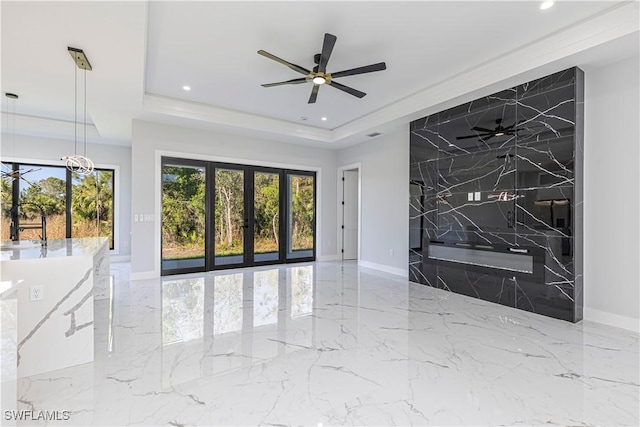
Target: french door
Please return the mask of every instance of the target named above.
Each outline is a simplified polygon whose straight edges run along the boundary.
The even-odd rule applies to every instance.
[[[316,196],[315,173],[262,167],[171,158],[162,158],[162,275],[281,263],[315,260]]]

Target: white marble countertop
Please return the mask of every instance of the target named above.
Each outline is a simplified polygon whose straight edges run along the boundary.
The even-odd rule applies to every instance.
[[[17,289],[25,282],[22,280],[13,280],[11,281],[0,281],[0,299],[3,299],[9,297],[17,291]]]
[[[3,242],[0,248],[0,261],[25,260],[32,260],[46,258],[57,258],[77,256],[90,256],[96,253],[108,240],[106,237],[95,237],[93,238],[82,238],[54,239],[48,240],[46,247],[41,247],[39,240],[26,240],[14,242]]]

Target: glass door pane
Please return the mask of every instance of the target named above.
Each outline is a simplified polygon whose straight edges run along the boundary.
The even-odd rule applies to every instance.
[[[315,177],[312,175],[289,173],[287,175],[287,184],[288,188],[287,195],[288,210],[287,239],[287,259],[314,258],[315,240]]]
[[[280,258],[280,192],[280,174],[260,171],[254,171],[253,215],[254,219],[253,236],[254,262],[258,263],[272,261],[278,261]]]
[[[245,214],[245,178],[243,169],[224,168],[216,167],[214,181],[215,201],[214,266],[225,266],[241,264],[245,264],[245,231],[249,224]]]
[[[169,163],[164,163],[162,172],[162,270],[196,270],[205,268],[205,214],[206,180],[204,167]]]

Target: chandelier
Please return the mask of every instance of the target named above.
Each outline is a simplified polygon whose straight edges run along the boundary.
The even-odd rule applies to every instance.
[[[62,158],[66,164],[66,168],[71,171],[86,175],[92,174],[94,168],[94,164],[86,155],[87,148],[86,139],[86,71],[91,71],[92,68],[83,50],[71,47],[67,48],[77,67],[74,67],[74,156],[66,156]],[[78,145],[77,130],[78,126],[77,89],[78,84],[77,79],[77,72],[78,68],[84,70],[84,99],[83,108],[84,112],[83,127],[84,132],[83,143],[83,155],[78,155]]]

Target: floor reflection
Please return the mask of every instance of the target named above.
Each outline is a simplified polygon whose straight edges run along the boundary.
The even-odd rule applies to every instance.
[[[295,267],[290,269],[291,279],[291,294],[292,300],[291,313],[291,317],[294,318],[311,314],[313,310],[313,266],[305,266],[301,267]]]
[[[279,285],[279,272],[277,268],[264,271],[255,271],[253,281],[254,287],[253,302],[254,314],[253,319],[254,327],[278,323]]]
[[[249,332],[254,328],[272,326],[276,327],[285,320],[278,313],[285,313],[290,320],[313,314],[314,290],[314,265],[300,266],[228,273],[222,272],[203,274],[196,277],[164,278],[161,285],[162,293],[162,344],[167,345],[233,333]]]
[[[241,331],[243,326],[243,273],[229,274],[218,275],[214,277],[214,292],[213,329],[214,335],[227,333]]]
[[[162,286],[162,337],[163,345],[189,341],[203,337],[204,305],[204,294],[205,282],[204,278],[195,278],[191,279],[184,279],[163,281]]]

